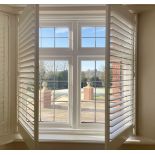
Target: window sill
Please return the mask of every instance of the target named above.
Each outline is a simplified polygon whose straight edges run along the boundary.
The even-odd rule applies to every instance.
[[[105,137],[100,135],[90,135],[74,134],[70,135],[72,134],[39,134],[39,142],[68,142],[83,143],[104,143],[105,141]],[[16,134],[16,140],[14,141],[18,142],[23,141],[23,139],[20,134]]]
[[[42,129],[39,135],[39,141],[42,142],[60,142],[82,142],[86,143],[90,142],[95,143],[104,143],[105,139],[104,137],[103,130],[81,129],[70,129],[72,128],[51,129],[53,130],[45,129],[45,127],[43,131]]]
[[[80,134],[82,135],[72,134],[73,135],[67,134],[41,134],[39,135],[40,139],[39,141],[42,142],[66,142],[89,143],[100,143],[98,144],[103,143],[104,145],[105,141],[105,137],[101,135],[84,135]],[[148,139],[148,138],[136,136],[132,136],[128,138],[125,142],[125,144],[146,145],[146,144],[149,145],[153,144],[154,146],[155,142],[154,140],[152,140]],[[23,139],[20,134],[16,134],[15,137],[15,141],[18,142],[22,142],[23,140]]]
[[[100,136],[88,135],[74,135],[64,134],[66,135],[62,134],[40,134],[39,137],[40,140],[38,141],[43,142],[73,142],[88,143],[104,143],[105,139],[104,136]]]

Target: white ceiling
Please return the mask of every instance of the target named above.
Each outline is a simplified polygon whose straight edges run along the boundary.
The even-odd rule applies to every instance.
[[[54,7],[66,9],[64,8],[69,7],[73,9],[73,11],[75,7],[76,8],[78,9],[78,7],[84,7],[84,8],[89,6],[90,7],[96,6],[97,7],[101,8],[101,7],[106,5],[102,4],[94,4],[96,5],[88,4],[40,4],[41,9],[42,8],[45,8],[50,9],[52,6],[52,8]],[[134,4],[124,4],[124,7],[125,5],[128,9],[129,10],[133,11],[131,12],[139,13],[150,10],[155,10],[155,4],[136,4],[138,5]],[[15,9],[20,11],[21,10],[27,5],[25,4],[8,4],[9,6],[14,8]]]

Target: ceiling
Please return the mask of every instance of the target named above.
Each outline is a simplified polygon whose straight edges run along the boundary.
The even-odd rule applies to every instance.
[[[129,5],[125,5],[130,9],[128,10],[131,10],[135,13],[140,13],[146,11],[155,10],[155,4],[127,4]]]
[[[58,8],[62,9],[62,8],[64,9],[69,7],[73,9],[74,11],[74,8],[77,9],[80,7],[80,11],[81,9],[82,7],[83,9],[87,7],[87,8],[91,7],[89,8],[93,8],[94,6],[100,8],[101,8],[106,5],[102,4],[93,4],[95,5],[89,4],[40,4],[40,7],[49,10],[47,9],[54,8]],[[155,4],[122,4],[128,8],[128,10],[129,10],[135,13],[140,13],[146,11],[155,10]],[[8,4],[7,6],[13,7],[12,8],[17,10],[20,11],[27,5],[25,4]]]

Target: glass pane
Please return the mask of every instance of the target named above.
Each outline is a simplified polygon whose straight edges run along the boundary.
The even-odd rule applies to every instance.
[[[99,48],[104,48],[106,45],[106,39],[104,38],[96,38],[96,47]]]
[[[105,110],[105,103],[100,101],[99,100],[96,104],[96,122],[99,123],[105,123],[105,114],[104,116]]]
[[[95,37],[95,27],[82,27],[81,30],[81,37]]]
[[[69,48],[69,39],[67,38],[55,38],[55,48]]]
[[[55,122],[62,122],[66,123],[70,120],[68,119],[69,117],[69,107],[68,109],[69,105],[68,102],[55,102]]]
[[[68,101],[69,100],[68,91],[68,82],[58,82],[56,83],[55,84],[55,101],[63,101],[61,102]]]
[[[42,37],[54,37],[54,28],[40,28],[40,32],[39,36]]]
[[[96,77],[97,81],[102,81],[104,84],[105,78],[105,61],[104,60],[100,61],[98,59],[96,62],[96,75],[97,79]]]
[[[41,107],[40,116],[40,121],[44,121],[49,122],[53,121],[53,113],[52,108],[45,108]]]
[[[69,37],[69,28],[61,27],[56,27],[55,30],[55,37]]]
[[[42,121],[61,122],[65,122],[69,121],[68,118],[69,113],[68,106],[69,97],[68,88],[68,73],[69,65],[67,60],[43,60],[45,61],[40,61],[39,72],[40,78],[39,76],[40,82],[40,96],[39,94],[40,102],[40,120]]]
[[[81,112],[80,116],[81,120],[80,118],[82,124],[83,123],[89,123],[87,122],[91,123],[94,123],[95,119],[95,110],[94,109],[95,105],[93,101],[91,102],[81,102]]]
[[[54,39],[52,38],[41,38],[41,47],[44,48],[53,48],[54,46]]]
[[[95,38],[81,38],[82,40],[81,39],[82,43],[82,47],[85,48],[95,48]]]
[[[86,81],[89,82],[90,82],[95,75],[95,61],[93,60],[82,60],[81,63],[81,78],[86,78]],[[83,80],[84,79],[81,79],[81,83]]]
[[[67,60],[56,60],[55,63],[55,80],[61,82],[67,82],[68,80],[68,73],[69,65]]]
[[[101,101],[103,102],[105,98],[105,87],[102,87],[102,83],[100,82],[96,82],[96,100]]]
[[[53,117],[52,102],[52,90],[50,90],[48,89],[46,93],[44,93],[44,89],[41,89],[39,92],[40,110],[40,121],[53,121]]]
[[[106,28],[104,27],[96,27],[96,37],[105,37],[106,35]]]
[[[104,108],[105,92],[104,79],[105,65],[105,61],[103,60],[82,60],[81,63],[81,121],[82,123],[86,122],[97,123],[104,123]]]
[[[50,60],[49,61],[45,60],[47,61],[40,61],[39,65],[39,69],[40,79],[45,80],[45,81],[49,80],[51,80],[49,81],[54,80],[54,61]]]

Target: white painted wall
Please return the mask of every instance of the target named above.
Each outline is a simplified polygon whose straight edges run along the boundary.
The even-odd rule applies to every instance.
[[[138,130],[139,135],[145,137],[155,140],[155,9],[154,11],[150,11],[144,12],[139,15],[139,20],[138,49],[138,81],[137,79],[138,85],[138,113],[138,122],[137,122],[139,127]]]

